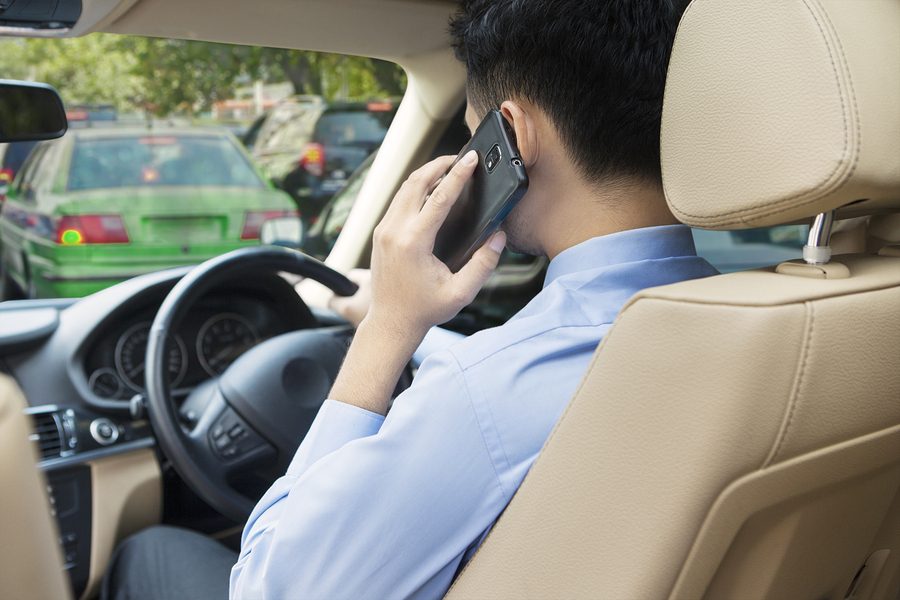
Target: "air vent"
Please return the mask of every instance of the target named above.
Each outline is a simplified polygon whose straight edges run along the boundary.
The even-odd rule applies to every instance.
[[[31,439],[37,442],[39,449],[39,455],[41,460],[52,458],[59,457],[62,449],[62,442],[60,428],[55,413],[38,413],[33,415],[35,428],[35,432]]]

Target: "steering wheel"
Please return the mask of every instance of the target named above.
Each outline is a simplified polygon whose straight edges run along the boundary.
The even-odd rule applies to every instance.
[[[350,325],[298,330],[272,338],[243,353],[223,374],[198,385],[186,398],[184,406],[199,407],[189,427],[173,400],[166,368],[167,341],[195,301],[217,284],[262,272],[287,272],[318,281],[342,297],[354,294],[358,286],[314,258],[286,248],[261,246],[233,251],[198,265],[175,285],[163,302],[151,326],[147,348],[146,367],[147,411],[159,445],[178,473],[197,494],[219,512],[241,523],[248,517],[256,501],[235,489],[231,483],[264,467],[286,467],[309,428],[329,390],[346,353],[353,330]]]

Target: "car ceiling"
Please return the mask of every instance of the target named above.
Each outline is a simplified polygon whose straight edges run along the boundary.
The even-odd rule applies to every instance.
[[[210,0],[194,0],[188,4],[174,0],[84,0],[83,18],[72,33],[77,35],[96,30],[118,33],[312,50],[377,57],[404,64],[405,59],[448,49],[447,21],[456,4],[452,2],[397,0],[257,0],[253,2]]]

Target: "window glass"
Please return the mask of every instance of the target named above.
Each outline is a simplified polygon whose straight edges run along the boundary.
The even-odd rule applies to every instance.
[[[6,78],[46,82],[59,92],[70,124],[64,137],[53,142],[0,144],[0,246],[7,250],[0,254],[0,299],[82,297],[144,274],[203,262],[233,250],[261,245],[269,220],[300,218],[308,233],[324,221],[323,207],[382,141],[406,88],[406,75],[400,66],[368,57],[301,50],[102,33],[71,38],[0,38],[0,72]],[[327,240],[320,233],[317,255],[325,257],[339,234],[362,181],[356,181],[343,201],[332,207]],[[349,146],[324,148],[311,144],[316,124],[324,113],[329,140],[342,131]]]
[[[44,143],[36,146],[34,150],[30,153],[24,164],[22,169],[17,176],[15,182],[14,189],[17,195],[21,196],[25,199],[28,199],[29,194],[33,189],[35,181],[35,175],[44,155],[48,149],[49,143]]]
[[[26,159],[31,151],[38,143],[32,141],[30,142],[15,142],[7,144],[3,158],[0,164],[0,169],[10,169],[14,172],[20,170]]]
[[[807,225],[787,225],[774,227],[729,231],[716,231],[693,229],[693,233],[697,254],[705,258],[721,272],[725,273],[774,265],[784,261],[795,259],[802,256],[802,248],[805,243],[809,229]]]
[[[353,111],[328,112],[322,115],[316,124],[313,140],[327,146],[355,145],[360,144],[364,145],[381,144],[394,113],[390,111],[369,112],[365,110]]]
[[[255,147],[259,153],[263,154],[287,147],[293,147],[308,142],[311,138],[314,127],[322,109],[320,103],[311,103],[297,104],[289,103],[273,110],[266,122],[261,126],[254,143]]]
[[[187,186],[262,187],[262,182],[244,157],[228,139],[223,137],[182,136],[161,134],[137,135],[131,137],[89,138],[76,140],[69,173],[68,189],[72,191],[102,188],[164,186]]]

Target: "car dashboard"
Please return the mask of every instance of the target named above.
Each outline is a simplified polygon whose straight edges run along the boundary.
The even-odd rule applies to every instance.
[[[232,290],[228,293],[209,295],[190,310],[178,330],[170,338],[167,347],[167,366],[170,384],[176,397],[181,396],[201,382],[221,374],[241,354],[257,344],[289,330],[286,317],[278,307],[266,302],[260,302],[255,294],[239,290]],[[106,325],[84,353],[83,376],[92,395],[103,400],[128,402],[135,396],[145,394],[144,363],[149,332],[156,310],[154,305]]]
[[[53,514],[57,520],[63,557],[76,598],[86,589],[90,577],[92,544],[104,543],[96,540],[97,528],[93,525],[92,496],[98,493],[89,468],[95,461],[125,457],[157,445],[145,413],[144,365],[148,330],[163,300],[189,268],[178,268],[136,277],[80,300],[10,301],[0,306],[0,372],[13,377],[26,396],[35,428],[31,438],[35,443],[40,467],[46,476]],[[211,289],[191,305],[169,341],[167,365],[174,400],[181,403],[192,388],[222,373],[238,356],[255,345],[285,332],[335,323],[335,317],[327,313],[312,314],[287,281],[275,273],[261,273]]]

